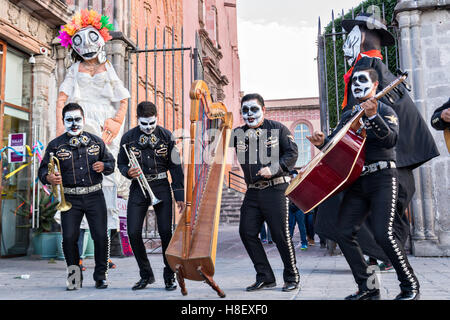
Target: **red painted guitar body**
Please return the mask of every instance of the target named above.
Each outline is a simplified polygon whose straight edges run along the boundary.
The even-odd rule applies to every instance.
[[[297,176],[290,184],[286,190],[285,195],[300,209],[305,213],[309,212],[325,200],[349,186],[359,177],[363,168],[365,157],[364,147],[366,140],[366,133],[360,120],[365,110],[361,109],[353,117],[321,150],[305,167],[301,169]],[[396,87],[406,79],[408,73],[404,73],[395,80],[380,92],[375,95],[374,99],[378,100]]]
[[[305,213],[309,212],[326,199],[341,191],[353,183],[360,175],[363,168],[365,157],[364,147],[366,138],[356,134],[352,129],[348,128],[346,132],[342,132],[336,136],[299,172],[298,176],[294,179],[286,190],[286,194],[295,205]]]

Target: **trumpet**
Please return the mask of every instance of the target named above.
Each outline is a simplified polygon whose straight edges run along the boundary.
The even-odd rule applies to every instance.
[[[60,197],[60,202],[57,206],[56,208],[60,211],[62,212],[67,211],[71,209],[72,205],[71,203],[65,200],[63,184],[59,185],[56,185],[52,186],[54,196],[59,199]],[[59,158],[55,157],[53,153],[50,153],[50,161],[48,165],[48,173],[51,174],[60,173],[61,171],[59,162]],[[56,161],[56,166],[55,164]]]
[[[125,144],[124,143],[123,147],[129,160],[129,165],[133,168],[138,168],[140,172],[139,177],[138,175],[137,180],[142,191],[145,197],[147,198],[147,194],[144,192],[147,191],[150,196],[151,200],[151,205],[153,206],[161,202],[163,200],[158,199],[154,194],[150,186],[149,185],[147,180],[134,153],[132,152],[133,151],[129,152],[128,151]]]

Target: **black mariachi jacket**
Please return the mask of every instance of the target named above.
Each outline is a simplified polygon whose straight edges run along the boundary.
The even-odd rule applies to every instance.
[[[123,135],[120,144],[120,149],[117,162],[119,169],[122,175],[129,179],[132,178],[128,175],[129,165],[129,160],[123,148],[124,143],[126,145],[128,152],[134,152],[144,174],[155,174],[170,171],[172,179],[172,188],[174,195],[176,201],[184,201],[184,175],[179,154],[173,137],[170,131],[158,125],[153,132],[149,135],[144,134],[138,126],[130,130]],[[149,182],[151,187],[161,184],[161,180],[154,180]]]
[[[431,125],[437,130],[443,130],[450,127],[450,122],[445,122],[441,117],[442,112],[446,109],[450,107],[450,99],[440,107],[434,111],[434,112],[431,118]]]
[[[100,137],[84,131],[80,136],[75,137],[65,133],[51,141],[47,146],[45,154],[38,171],[38,177],[43,184],[49,184],[46,177],[48,174],[48,165],[50,161],[50,153],[57,157],[60,163],[61,171],[62,183],[64,187],[85,187],[94,185],[102,182],[104,175],[109,175],[114,172],[115,164],[115,160],[113,156],[106,148],[104,143]],[[93,170],[92,165],[98,161],[104,162],[104,170],[101,174]]]
[[[264,119],[263,125],[253,130],[246,125],[234,129],[231,141],[231,146],[235,148],[237,157],[244,173],[245,180],[247,184],[251,184],[261,180],[268,180],[255,174],[263,167],[269,167],[276,172],[270,179],[282,176],[288,176],[290,171],[294,168],[298,155],[298,149],[293,137],[288,128],[282,124],[276,121]],[[274,157],[272,163],[272,154]],[[262,150],[258,149],[265,148]]]
[[[435,157],[439,156],[439,152],[431,133],[425,121],[407,92],[405,86],[401,83],[396,91],[391,91],[390,96],[393,100],[393,104],[385,95],[380,101],[392,107],[398,116],[400,129],[397,146],[396,147],[397,167],[413,169],[430,160]],[[379,84],[377,92],[380,91],[397,78],[392,74],[384,63],[379,58],[363,57],[355,64],[354,73],[358,68],[365,67],[372,67],[377,71],[379,78]],[[359,102],[353,95],[349,84],[347,93],[348,99],[348,103],[343,112],[350,110]]]
[[[399,127],[399,120],[394,110],[389,106],[379,101],[378,102],[378,108],[376,116],[372,119],[369,120],[364,114],[362,120],[364,121],[367,134],[365,148],[365,164],[369,164],[380,161],[396,161],[396,154],[395,147],[398,139]],[[318,147],[321,148],[351,119],[353,115],[351,111],[347,111],[341,115],[342,117],[338,125],[331,135],[325,139],[324,144]]]

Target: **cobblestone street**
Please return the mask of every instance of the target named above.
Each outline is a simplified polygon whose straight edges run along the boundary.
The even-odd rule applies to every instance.
[[[69,300],[73,299],[86,300],[134,299],[171,300],[207,300],[220,299],[206,283],[185,280],[189,296],[183,297],[179,290],[168,292],[164,289],[162,275],[163,261],[160,253],[148,254],[157,281],[142,291],[132,291],[131,287],[139,278],[138,268],[134,257],[122,258],[112,258],[117,268],[109,271],[109,288],[105,290],[96,290],[92,278],[94,259],[84,260],[88,270],[84,272],[83,289],[69,292],[65,290],[65,275],[66,269],[64,261],[56,261],[52,264],[47,260],[38,260],[28,257],[0,259],[0,299],[36,300],[47,299]],[[325,249],[320,249],[317,242],[306,251],[300,251],[299,236],[297,232],[294,236],[297,258],[297,263],[301,276],[301,289],[287,293],[280,291],[283,284],[282,273],[282,264],[275,245],[264,245],[277,278],[277,287],[251,293],[245,292],[245,287],[253,283],[256,277],[253,266],[239,238],[237,226],[220,226],[215,280],[226,293],[226,299],[237,300],[341,300],[356,289],[350,270],[343,256],[325,256]],[[421,299],[426,300],[441,299],[450,300],[450,258],[430,258],[410,257],[410,261],[421,284]],[[382,299],[393,299],[399,292],[398,282],[394,271],[380,273]],[[31,275],[29,279],[15,279],[25,274]]]

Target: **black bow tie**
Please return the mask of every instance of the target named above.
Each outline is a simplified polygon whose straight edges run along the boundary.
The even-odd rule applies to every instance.
[[[153,148],[154,148],[159,140],[154,134],[147,135],[145,134],[141,134],[138,141],[138,146],[139,144],[140,149],[144,149],[150,146]]]
[[[70,146],[75,149],[75,148],[79,148],[81,145],[86,146],[88,145],[91,139],[87,136],[82,134],[79,136],[74,136],[70,138],[69,143]]]

